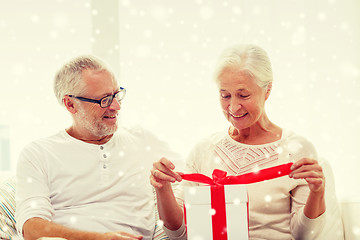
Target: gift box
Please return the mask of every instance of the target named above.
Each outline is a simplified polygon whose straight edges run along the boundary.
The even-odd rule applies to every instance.
[[[291,172],[291,167],[292,163],[285,164],[261,170],[254,172],[236,176],[225,176],[228,174],[220,169],[215,169],[211,178],[202,174],[197,173],[189,174],[182,174],[182,178],[189,181],[206,184],[210,186],[188,187],[184,189],[184,198],[185,206],[184,211],[188,237],[189,240],[245,240],[249,239],[248,228],[248,197],[245,183],[247,184],[264,181],[287,175]]]
[[[185,208],[187,232],[189,240],[207,240],[212,239],[220,240],[225,239],[248,240],[248,199],[246,186],[242,185],[228,185],[226,186],[210,186],[188,187],[184,189]]]

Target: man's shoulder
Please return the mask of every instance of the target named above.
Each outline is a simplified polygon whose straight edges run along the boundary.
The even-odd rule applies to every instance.
[[[48,146],[53,145],[61,146],[62,143],[65,143],[69,141],[66,137],[65,131],[61,131],[57,133],[49,136],[43,137],[36,139],[29,143],[24,147],[24,150],[29,149],[35,148],[44,147]]]
[[[225,130],[219,130],[221,131],[214,132],[200,139],[195,145],[193,149],[194,150],[198,150],[203,151],[206,149],[212,149],[215,147],[227,137],[227,131]]]
[[[157,139],[158,137],[154,133],[140,125],[133,125],[131,126],[120,126],[118,130],[114,136],[117,138],[124,140],[142,140]]]
[[[141,135],[146,131],[143,126],[136,124],[138,125],[123,126],[119,127],[118,131],[116,132],[118,136],[125,135]]]

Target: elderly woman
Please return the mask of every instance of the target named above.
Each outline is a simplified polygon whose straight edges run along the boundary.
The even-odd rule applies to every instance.
[[[196,145],[186,161],[186,173],[202,173],[210,177],[214,169],[220,169],[225,171],[230,175],[238,175],[290,162],[294,162],[291,168],[291,173],[287,176],[267,181],[247,185],[249,200],[249,239],[315,239],[322,230],[325,220],[324,214],[326,209],[324,197],[325,187],[325,179],[322,169],[317,160],[317,154],[312,144],[304,138],[278,126],[270,121],[265,111],[265,104],[271,92],[273,79],[270,61],[266,53],[262,48],[252,45],[239,45],[225,51],[220,60],[215,78],[218,86],[221,106],[226,119],[232,124],[226,131],[213,134]],[[164,228],[170,239],[186,239],[186,230],[184,226],[182,191],[176,192],[175,197],[170,183],[182,180],[181,175],[175,171],[175,166],[170,160],[163,158],[153,164],[150,180],[156,190],[159,214],[164,223]],[[187,185],[195,185],[184,180],[180,185],[180,189]]]

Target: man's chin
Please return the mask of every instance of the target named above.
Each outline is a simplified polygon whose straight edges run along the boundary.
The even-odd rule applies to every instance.
[[[118,128],[118,125],[116,124],[112,126],[110,127],[111,126],[107,126],[101,131],[103,136],[111,135],[115,133]]]
[[[107,124],[103,122],[102,123],[98,122],[96,125],[95,130],[96,128],[96,135],[100,137],[103,137],[111,135],[115,133],[118,127],[118,126],[117,122],[113,124]]]

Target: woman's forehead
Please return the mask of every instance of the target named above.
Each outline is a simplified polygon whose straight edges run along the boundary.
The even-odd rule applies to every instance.
[[[224,88],[234,88],[243,89],[252,88],[256,88],[260,87],[256,78],[246,70],[242,69],[240,69],[237,67],[228,67],[223,69],[219,75],[216,81],[219,89]]]
[[[237,72],[232,72],[228,71],[230,72],[224,72],[218,79],[218,85],[221,87],[235,87],[241,89],[256,85],[256,83],[253,77],[249,76],[248,74],[244,74]]]

